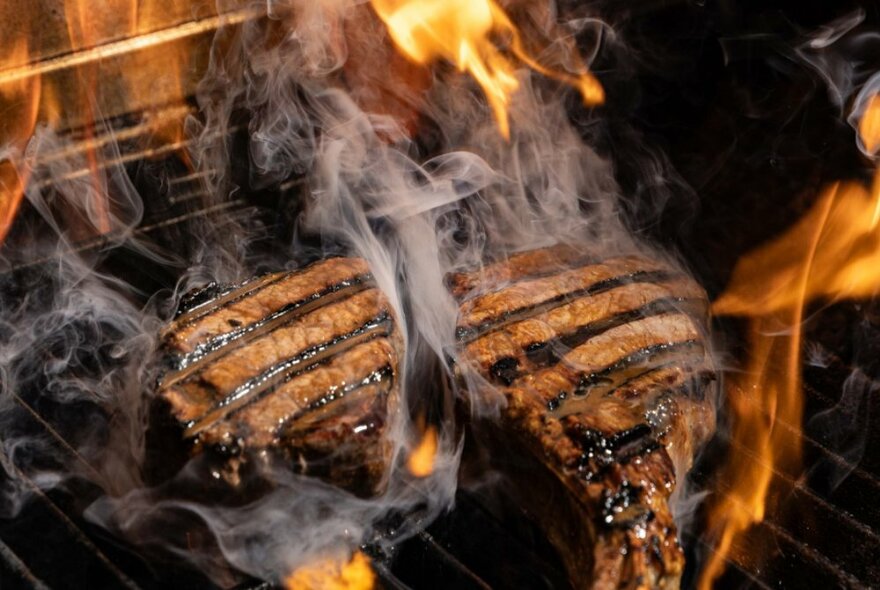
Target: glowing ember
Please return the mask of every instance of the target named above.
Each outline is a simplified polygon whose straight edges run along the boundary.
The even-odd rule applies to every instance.
[[[417,477],[425,477],[429,475],[433,472],[437,449],[438,440],[436,428],[429,426],[425,431],[419,444],[409,456],[407,463],[407,467],[410,473]]]
[[[375,584],[375,574],[372,569],[368,558],[361,552],[355,552],[348,562],[341,562],[330,559],[322,560],[296,570],[284,580],[286,590],[371,590]]]
[[[421,65],[440,58],[454,62],[460,71],[468,71],[482,87],[494,112],[500,131],[505,137],[509,137],[509,126],[507,112],[511,96],[520,85],[515,75],[517,62],[502,51],[493,41],[497,38],[508,39],[510,52],[520,62],[545,75],[557,79],[578,89],[587,105],[601,104],[604,100],[604,92],[598,81],[583,68],[583,74],[572,76],[543,66],[525,50],[519,32],[503,9],[492,0],[372,0],[373,7],[387,26],[393,40],[405,55]]]
[[[720,475],[720,496],[710,509],[708,524],[717,541],[716,550],[702,574],[699,588],[708,589],[723,569],[725,559],[737,539],[764,516],[766,502],[774,471],[790,472],[799,466],[801,449],[798,431],[802,416],[801,361],[803,307],[816,299],[868,298],[880,291],[880,232],[877,227],[880,204],[880,168],[870,189],[856,182],[834,184],[826,189],[806,216],[784,234],[739,261],[727,290],[713,305],[714,314],[750,317],[750,357],[745,372],[732,378],[727,391],[732,416],[731,455]],[[876,95],[870,102],[859,127],[863,144],[872,152],[880,145],[880,101]]]

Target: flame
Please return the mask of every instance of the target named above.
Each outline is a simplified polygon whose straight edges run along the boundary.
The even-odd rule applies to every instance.
[[[86,148],[85,156],[92,183],[91,197],[95,228],[99,234],[107,234],[111,230],[108,197],[102,185],[102,173],[99,163],[99,156],[93,142],[98,112],[95,112],[95,101],[99,88],[99,63],[88,63],[77,69],[78,81],[74,104],[78,114],[82,112],[85,144],[90,147]],[[87,48],[99,44],[106,32],[100,30],[97,24],[101,21],[94,18],[93,9],[86,0],[65,0],[65,13],[71,49]],[[137,14],[136,0],[124,0],[112,8],[127,16],[128,25],[126,33],[130,34],[134,32],[132,24]]]
[[[186,97],[185,82],[194,44],[192,36],[179,38],[175,42],[163,44],[161,69],[164,90],[163,95],[169,102],[182,102]],[[159,28],[165,14],[171,9],[176,13],[183,14],[192,11],[192,0],[140,0],[140,3],[132,2],[136,11],[134,33],[145,36]],[[184,125],[184,118],[179,118],[172,121],[170,125],[157,129],[156,140],[162,144],[174,144],[185,140]],[[148,71],[156,70],[157,65],[148,61],[155,58],[155,54],[137,55]],[[184,150],[181,155],[188,168],[193,169],[188,153]]]
[[[492,0],[371,0],[373,8],[386,25],[394,42],[407,57],[420,64],[427,64],[439,57],[455,63],[459,70],[469,72],[482,87],[493,110],[500,131],[505,138],[509,138],[509,125],[507,112],[511,96],[520,86],[515,74],[517,63],[492,41],[496,38],[508,39],[513,56],[526,65],[543,74],[573,86],[580,92],[586,105],[600,105],[604,100],[604,91],[597,79],[583,68],[580,75],[574,76],[545,67],[525,50],[519,31],[501,7]]]
[[[876,153],[880,147],[880,94],[872,96],[860,121],[859,126],[859,134],[863,144],[868,152],[872,154]]]
[[[306,566],[297,569],[286,578],[284,583],[287,590],[371,590],[375,584],[375,574],[366,555],[359,551],[354,553],[350,560],[346,562],[332,559],[323,559]]]
[[[857,182],[837,182],[826,188],[808,213],[787,232],[744,257],[736,266],[728,289],[712,304],[714,314],[749,317],[749,357],[745,372],[732,378],[727,391],[732,418],[731,445],[733,449],[720,473],[720,496],[709,509],[708,530],[716,536],[716,549],[701,574],[699,588],[708,590],[721,573],[732,546],[755,524],[763,520],[774,472],[791,473],[800,466],[801,448],[799,429],[803,407],[801,380],[802,325],[805,306],[814,301],[873,297],[880,289],[880,231],[877,213],[880,209],[880,167],[870,187]],[[860,139],[870,153],[880,147],[880,98],[873,96],[859,124]]]
[[[101,15],[96,15],[93,4],[87,0],[63,0],[65,19],[61,31],[23,30],[0,60],[0,112],[4,113],[0,126],[0,149],[11,146],[12,159],[0,160],[0,245],[5,238],[18,210],[29,179],[29,170],[19,158],[38,123],[55,129],[68,128],[73,130],[91,186],[86,195],[90,226],[73,221],[72,234],[76,239],[84,239],[111,231],[111,208],[104,170],[106,162],[100,147],[106,144],[97,132],[102,117],[121,113],[101,113],[103,103],[132,99],[133,109],[154,106],[161,110],[184,101],[186,92],[185,82],[190,72],[190,57],[197,33],[217,29],[223,17],[193,19],[192,0],[104,0]],[[180,143],[184,137],[184,116],[177,119],[163,118],[147,139],[163,145]],[[67,41],[61,54],[51,40],[44,46],[40,41],[65,36]],[[36,8],[25,22],[38,22],[41,17]],[[0,3],[0,18],[5,17],[7,8]],[[81,219],[80,215],[66,215],[69,220]],[[185,153],[181,153],[185,164],[190,164]],[[161,104],[154,100],[154,95],[163,99]],[[17,6],[7,10],[22,10]]]
[[[20,206],[28,178],[27,169],[16,155],[23,153],[27,141],[33,132],[37,119],[40,104],[41,82],[40,77],[13,81],[0,85],[0,112],[4,113],[0,127],[0,151],[8,146],[13,148],[13,154],[4,159],[0,159],[0,245],[2,245]],[[20,36],[6,54],[4,61],[0,66],[0,71],[25,64],[31,59],[27,36]]]
[[[416,477],[425,477],[429,475],[433,472],[437,452],[438,440],[437,431],[434,426],[430,426],[425,429],[420,442],[416,448],[410,454],[407,461],[407,467],[410,473]]]

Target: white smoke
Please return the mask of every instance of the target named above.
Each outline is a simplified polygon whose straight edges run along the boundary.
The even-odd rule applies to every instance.
[[[598,257],[646,250],[625,229],[613,167],[581,138],[564,107],[575,91],[524,70],[516,72],[521,85],[510,106],[511,139],[503,139],[476,83],[443,64],[421,71],[422,81],[412,82],[413,65],[406,66],[395,52],[381,23],[363,2],[351,0],[290,0],[265,3],[269,17],[217,32],[207,74],[199,86],[199,114],[186,124],[194,143],[191,156],[214,203],[224,203],[244,193],[295,179],[304,187],[304,210],[288,250],[280,255],[291,268],[320,250],[364,257],[405,330],[407,356],[403,364],[403,404],[390,434],[395,446],[386,493],[365,500],[276,466],[267,467],[273,487],[232,502],[211,488],[213,475],[203,458],[195,458],[170,480],[151,488],[143,483],[145,411],[156,373],[151,363],[159,327],[183,292],[211,281],[229,283],[246,278],[254,271],[247,247],[261,230],[229,218],[201,222],[190,239],[198,247],[186,257],[160,253],[133,233],[143,214],[143,203],[120,166],[108,166],[103,173],[59,183],[60,199],[35,188],[27,196],[52,233],[31,256],[54,261],[39,277],[52,285],[45,301],[3,301],[3,406],[12,420],[15,391],[36,387],[51,401],[67,408],[81,400],[93,400],[105,425],[89,428],[74,450],[90,465],[83,474],[106,492],[85,515],[131,542],[172,553],[195,565],[223,587],[238,582],[240,572],[275,582],[306,561],[368,542],[381,550],[422,526],[453,503],[462,444],[452,413],[456,395],[464,397],[474,412],[492,412],[498,401],[477,397],[474,389],[451,389],[457,307],[444,285],[447,273],[479,266],[517,251],[566,243]],[[187,266],[174,292],[157,294],[146,307],[137,305],[132,286],[96,270],[96,262],[77,253],[73,244],[101,224],[110,226],[106,245],[130,248],[168,267]],[[421,414],[440,418],[440,440],[433,474],[414,480],[401,462],[421,436],[412,419]],[[537,9],[530,22],[550,38],[604,25],[587,17],[559,26],[552,11]],[[2,442],[9,458],[26,462],[43,440],[25,432]],[[44,486],[58,485],[82,468],[65,459],[62,465],[28,471]],[[63,158],[34,170],[34,180],[66,178],[85,163]],[[210,533],[208,541],[195,544],[173,532],[194,521]],[[55,137],[47,133],[32,140],[35,162]],[[3,489],[10,514],[21,506],[22,492]],[[247,158],[246,187],[232,172],[240,158]],[[241,125],[247,129],[244,151],[230,137]],[[558,68],[571,66],[557,46]]]

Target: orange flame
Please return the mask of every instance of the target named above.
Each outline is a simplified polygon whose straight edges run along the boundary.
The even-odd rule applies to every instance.
[[[418,445],[409,456],[407,462],[407,468],[412,475],[419,478],[426,477],[433,472],[437,452],[438,442],[437,429],[430,425],[424,432]]]
[[[0,123],[0,148],[11,146],[21,153],[35,126],[39,110],[41,86],[39,77],[6,83],[0,86],[0,112],[3,112],[3,119]],[[4,242],[21,203],[27,182],[27,174],[20,162],[4,158],[0,163],[0,246]],[[0,70],[26,64],[31,57],[26,36],[21,36],[7,53]]]
[[[872,154],[877,152],[880,147],[880,96],[874,95],[870,100],[862,117],[859,124],[859,135],[867,151]]]
[[[98,20],[94,18],[93,9],[88,2],[81,0],[65,0],[65,13],[71,47],[75,49],[91,47],[99,43],[104,32],[99,30],[96,24]],[[78,78],[77,95],[74,104],[83,117],[86,145],[91,145],[95,130],[94,125],[97,120],[94,103],[98,91],[99,63],[85,65],[77,70]],[[99,164],[99,156],[95,147],[89,147],[85,154],[92,184],[92,194],[95,229],[101,234],[107,233],[111,230],[108,200],[102,185],[102,175]],[[120,6],[113,6],[127,16],[129,34],[133,32],[132,25],[137,13],[136,1],[124,0]]]
[[[714,314],[750,317],[750,356],[745,372],[732,378],[727,391],[732,416],[731,453],[720,475],[720,495],[709,510],[708,528],[716,537],[716,550],[701,574],[699,588],[708,590],[723,570],[725,560],[734,544],[755,524],[763,520],[774,472],[790,473],[799,467],[801,456],[800,426],[803,406],[801,383],[802,324],[805,306],[813,301],[873,297],[880,289],[880,234],[877,213],[880,209],[880,167],[870,188],[856,182],[836,183],[826,188],[810,211],[786,233],[744,257],[736,266],[729,288],[713,303]],[[880,145],[880,98],[873,96],[858,127],[862,142],[871,153]]]
[[[136,112],[149,107],[164,109],[183,101],[195,35],[217,25],[210,19],[205,19],[205,29],[193,20],[193,0],[105,0],[99,15],[89,0],[63,0],[64,20],[59,31],[54,29],[55,21],[46,21],[36,4],[30,12],[19,5],[7,7],[0,3],[0,20],[41,24],[20,31],[0,61],[0,148],[11,146],[12,159],[0,160],[0,245],[4,240],[18,211],[27,182],[27,168],[16,154],[22,153],[38,122],[56,129],[69,129],[78,140],[75,155],[84,159],[74,165],[85,170],[91,182],[87,195],[90,224],[82,225],[81,216],[61,211],[58,216],[71,220],[71,233],[78,240],[111,231],[111,198],[106,187],[104,168],[106,163],[99,147],[107,143],[97,135],[96,126],[101,117],[128,114],[120,111],[102,112],[108,104],[115,109],[125,106]],[[183,118],[172,121],[170,117],[154,125],[153,135],[144,138],[148,141],[176,144],[183,139]]]
[[[604,91],[598,80],[583,68],[583,73],[575,76],[545,67],[525,50],[519,31],[501,7],[492,0],[371,0],[372,6],[388,28],[393,40],[405,55],[417,63],[426,64],[439,58],[451,61],[462,71],[468,71],[482,87],[492,108],[501,133],[505,138],[509,138],[509,125],[507,113],[511,95],[519,88],[519,82],[515,76],[516,62],[492,42],[494,37],[509,39],[510,51],[519,61],[539,72],[575,87],[581,94],[586,105],[600,105],[604,100]]]
[[[182,101],[186,98],[185,82],[190,65],[190,56],[195,43],[191,37],[183,37],[172,43],[167,43],[162,46],[162,62],[161,71],[162,75],[163,97],[168,102]],[[142,0],[132,3],[136,10],[135,33],[142,35],[156,30],[169,10],[177,14],[185,14],[193,10],[193,0]],[[184,118],[173,120],[168,126],[158,129],[156,140],[162,144],[177,143],[185,139]],[[147,71],[157,70],[156,63],[150,63],[150,59],[155,59],[155,54],[147,54],[139,57]],[[193,168],[187,151],[183,151],[181,155],[186,165],[191,169]]]
[[[375,574],[370,565],[369,559],[361,551],[355,552],[347,563],[332,559],[324,559],[297,569],[286,578],[284,583],[287,590],[371,590],[375,584]]]

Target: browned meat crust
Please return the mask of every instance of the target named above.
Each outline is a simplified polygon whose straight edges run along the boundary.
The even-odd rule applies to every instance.
[[[706,313],[705,294],[692,280],[657,262],[632,257],[610,260],[600,264],[571,264],[578,258],[565,248],[561,263],[553,250],[519,254],[514,268],[488,267],[487,282],[480,285],[480,293],[462,302],[457,333],[461,343],[458,369],[465,382],[484,396],[503,394],[506,404],[495,427],[507,439],[536,459],[567,492],[564,510],[542,506],[536,509],[551,542],[557,545],[575,588],[678,588],[684,562],[668,502],[675,485],[676,468],[687,469],[694,451],[714,429],[714,413],[704,398],[705,383],[711,375],[701,322]],[[543,502],[532,493],[531,475],[517,486],[533,505]],[[458,277],[452,284],[476,286],[478,279]],[[544,271],[549,259],[551,268],[568,267],[550,274]],[[475,290],[473,286],[456,290],[460,296]]]
[[[556,272],[577,261],[585,259],[582,251],[566,246],[558,246],[540,250],[516,253],[503,260],[475,270],[450,274],[446,280],[454,297],[464,299],[482,291],[481,285],[499,286],[526,276],[536,276]]]
[[[283,457],[295,470],[326,477],[341,486],[375,490],[387,470],[390,452],[383,435],[389,416],[396,411],[398,363],[403,344],[387,299],[375,286],[364,260],[336,258],[321,261],[295,272],[268,275],[225,290],[208,301],[180,314],[163,333],[164,353],[169,370],[161,377],[158,393],[198,449],[208,447],[221,450],[238,461],[257,456],[259,450],[272,449],[274,458]]]
[[[550,309],[568,300],[605,291],[626,283],[643,283],[667,279],[671,272],[666,266],[634,257],[609,260],[604,263],[573,268],[549,276],[525,277],[496,291],[490,291],[463,302],[460,309],[459,332],[461,336],[469,335],[489,329],[499,322],[529,315],[539,310]]]

